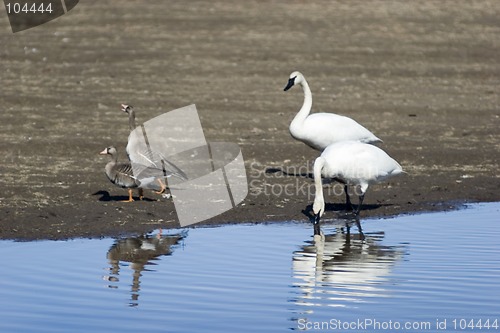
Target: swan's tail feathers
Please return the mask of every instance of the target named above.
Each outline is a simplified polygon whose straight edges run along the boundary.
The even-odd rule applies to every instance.
[[[361,142],[369,144],[377,145],[378,144],[383,143],[383,140],[373,135],[373,136],[370,137],[365,139],[366,140],[361,140]]]
[[[408,175],[409,173],[401,169],[393,171],[391,175],[395,175],[393,176],[400,175]]]
[[[396,164],[395,168],[390,172],[390,176],[394,176],[402,174],[409,174],[403,170],[400,164],[395,161],[394,161]]]

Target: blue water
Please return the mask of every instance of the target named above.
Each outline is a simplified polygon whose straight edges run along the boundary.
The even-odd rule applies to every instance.
[[[465,210],[361,221],[364,238],[354,225],[348,233],[328,224],[322,228],[323,235],[314,236],[311,224],[294,222],[171,230],[135,238],[117,239],[24,242],[0,241],[3,261],[0,278],[0,332],[279,332],[289,330],[341,331],[357,332],[406,330],[410,332],[465,331],[500,332],[500,203],[469,205]],[[477,329],[477,323],[486,324],[487,319],[490,329]]]

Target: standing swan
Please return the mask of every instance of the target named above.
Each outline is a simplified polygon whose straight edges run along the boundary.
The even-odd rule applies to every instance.
[[[306,80],[300,72],[296,71],[291,73],[288,83],[284,89],[285,92],[295,85],[299,84],[302,86],[304,94],[304,101],[300,110],[291,123],[289,129],[293,138],[303,142],[314,149],[322,151],[328,146],[333,143],[351,140],[366,143],[374,143],[382,141],[367,129],[352,119],[347,117],[331,113],[316,113],[310,114],[312,103],[312,93]]]
[[[109,155],[111,160],[109,161],[105,167],[105,172],[108,178],[111,182],[117,186],[124,188],[128,188],[129,198],[128,200],[124,200],[124,202],[130,202],[134,201],[132,194],[132,188],[138,188],[139,193],[139,197],[142,201],[143,197],[143,192],[142,188],[139,188],[140,182],[133,176],[132,167],[130,163],[118,163],[117,158],[117,153],[116,148],[111,146],[104,149],[100,154],[103,155]]]
[[[315,160],[314,167],[315,197],[313,205],[313,212],[315,215],[315,223],[319,223],[320,217],[324,214],[325,206],[322,183],[321,177],[330,178],[335,178],[349,185],[359,185],[361,192],[359,196],[359,203],[355,215],[359,215],[364,197],[369,185],[380,182],[393,176],[403,173],[402,168],[398,162],[393,159],[381,149],[375,146],[355,141],[346,141],[333,144],[327,147],[320,156]]]

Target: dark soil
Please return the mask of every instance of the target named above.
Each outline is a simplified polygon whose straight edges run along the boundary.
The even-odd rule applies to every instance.
[[[179,226],[172,202],[147,191],[148,200],[123,203],[127,191],[111,184],[104,175],[105,158],[97,154],[105,147],[116,144],[125,159],[124,149],[129,131],[127,118],[120,110],[120,103],[131,103],[136,109],[139,123],[176,108],[196,103],[207,140],[233,142],[241,146],[247,169],[249,196],[236,208],[205,222],[210,223],[309,220],[304,213],[313,201],[312,163],[319,153],[290,137],[288,126],[304,100],[300,88],[282,92],[291,71],[300,70],[308,79],[314,98],[313,111],[333,112],[354,118],[385,141],[379,146],[400,162],[408,174],[369,188],[361,217],[379,217],[455,208],[463,202],[500,201],[499,159],[500,155],[500,1],[271,1],[98,1],[81,1],[70,13],[41,26],[13,34],[5,14],[0,15],[0,83],[0,238],[22,240],[114,236]],[[331,218],[344,208],[340,185],[331,184],[326,217]]]

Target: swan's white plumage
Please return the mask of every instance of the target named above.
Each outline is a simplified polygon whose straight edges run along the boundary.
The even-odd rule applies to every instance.
[[[289,129],[293,138],[303,142],[313,148],[322,151],[330,144],[343,141],[357,141],[365,143],[373,143],[382,141],[367,129],[352,119],[347,117],[331,113],[318,113],[310,114],[312,106],[312,94],[308,84],[303,75],[296,71],[290,74],[289,82],[285,90],[289,89],[294,85],[301,84],[304,94],[304,102],[300,110],[291,123]]]
[[[370,184],[377,183],[396,175],[403,173],[401,165],[380,148],[372,145],[354,141],[345,141],[329,145],[316,160],[314,166],[314,175],[316,190],[316,194],[313,209],[314,213],[322,215],[324,211],[324,201],[321,177],[328,178],[337,178],[350,185],[359,185],[361,190],[361,195],[364,195]]]

